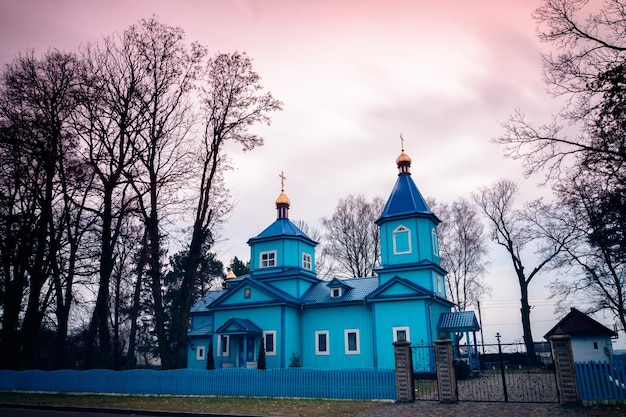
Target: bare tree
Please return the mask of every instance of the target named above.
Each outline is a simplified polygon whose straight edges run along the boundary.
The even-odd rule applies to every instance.
[[[626,39],[623,35],[626,28],[626,6],[622,0],[608,0],[597,12],[581,17],[589,2],[585,0],[544,0],[542,6],[535,11],[534,16],[539,24],[539,38],[554,45],[561,53],[543,55],[544,79],[549,89],[555,96],[565,98],[566,104],[560,115],[547,124],[537,125],[527,120],[521,111],[515,112],[504,126],[506,134],[494,140],[503,146],[508,157],[522,160],[528,174],[544,171],[551,179],[558,178],[566,167],[566,163],[572,163],[578,157],[584,157],[590,154],[609,159],[617,158],[623,161],[625,155],[623,147],[607,146],[606,142],[596,140],[598,136],[593,134],[602,98],[610,87],[603,78],[609,71],[618,71],[623,77],[626,49]]]
[[[572,296],[583,295],[588,311],[592,313],[604,310],[610,311],[616,319],[622,330],[626,329],[626,256],[624,252],[624,224],[607,217],[606,204],[615,205],[615,210],[625,210],[624,199],[607,198],[605,191],[606,184],[590,173],[577,177],[558,190],[558,205],[544,215],[551,220],[550,233],[546,233],[552,243],[564,243],[564,254],[558,258],[558,266],[567,272],[566,279],[557,279],[551,285],[552,295],[559,300],[559,306],[567,302]]]
[[[371,276],[375,267],[379,264],[380,254],[379,229],[374,222],[382,213],[385,203],[382,198],[376,197],[369,201],[362,195],[352,195],[340,200],[332,216],[328,218],[323,218],[322,223],[326,230],[322,252],[324,256],[334,261],[339,265],[335,273],[341,275],[347,275],[353,277],[364,277]]]
[[[2,194],[2,214],[3,236],[0,248],[3,267],[3,318],[0,352],[3,367],[30,367],[37,348],[37,335],[41,329],[42,321],[54,299],[55,292],[51,290],[50,283],[63,281],[70,295],[74,270],[64,270],[62,266],[75,248],[69,247],[70,253],[66,252],[68,239],[77,238],[65,225],[72,222],[69,206],[71,190],[80,185],[67,183],[75,160],[75,139],[69,122],[80,100],[78,77],[80,63],[75,55],[50,50],[42,59],[35,58],[34,51],[20,54],[4,71],[1,85],[0,124],[2,139],[0,150],[3,159]],[[58,335],[63,339],[67,336],[66,305],[57,312]],[[22,312],[24,297],[28,298]],[[17,333],[19,320],[22,328]]]
[[[510,180],[500,180],[489,187],[482,187],[471,196],[487,219],[490,226],[492,240],[505,249],[510,257],[520,290],[521,316],[524,343],[530,358],[535,358],[535,348],[532,334],[530,314],[532,309],[529,300],[529,287],[531,282],[563,249],[562,243],[540,247],[536,254],[540,262],[528,273],[522,258],[524,250],[528,247],[531,242],[536,242],[541,239],[541,235],[528,220],[528,215],[524,213],[532,207],[527,206],[523,211],[515,209],[515,199],[518,193],[518,184]]]
[[[494,141],[504,146],[507,156],[523,161],[527,174],[543,173],[552,185],[561,208],[571,210],[569,214],[560,211],[556,214],[563,219],[573,219],[576,215],[576,223],[561,224],[564,232],[576,224],[582,236],[579,240],[573,240],[567,250],[568,262],[562,263],[570,275],[578,278],[566,287],[564,281],[557,281],[554,286],[562,296],[585,292],[586,299],[594,299],[590,311],[606,308],[613,312],[620,323],[624,326],[622,299],[626,225],[626,145],[626,5],[623,0],[608,0],[597,6],[585,0],[545,0],[533,15],[538,22],[539,38],[553,46],[556,50],[543,57],[544,81],[553,95],[566,100],[562,111],[545,125],[529,122],[520,110],[515,112],[504,126],[505,134]]]
[[[90,203],[87,209],[99,218],[95,228],[99,243],[98,256],[98,275],[96,303],[87,335],[84,367],[95,366],[108,368],[112,366],[113,352],[110,327],[110,299],[111,277],[115,265],[116,251],[124,222],[136,209],[136,199],[127,175],[137,161],[136,142],[145,125],[146,101],[140,95],[145,91],[142,85],[145,69],[139,59],[136,45],[127,35],[104,38],[104,46],[87,47],[83,53],[86,66],[82,81],[89,99],[85,103],[77,123],[84,151],[84,158],[95,176]]]
[[[197,199],[184,275],[181,283],[180,298],[181,314],[178,322],[173,324],[179,330],[172,342],[176,345],[177,355],[176,366],[185,366],[187,355],[187,330],[189,319],[189,313],[193,300],[193,289],[198,277],[198,268],[204,248],[211,246],[215,227],[222,219],[229,206],[222,174],[228,167],[224,148],[229,141],[241,145],[244,150],[250,150],[263,144],[263,139],[249,130],[253,126],[260,123],[270,124],[270,113],[282,109],[282,103],[272,97],[271,93],[263,91],[260,81],[260,76],[252,69],[252,60],[244,53],[235,52],[230,54],[220,53],[208,61],[201,91],[201,110],[204,124],[202,145],[197,150],[199,165],[195,194]]]
[[[133,144],[136,148],[137,162],[129,171],[128,180],[137,193],[139,212],[146,229],[147,258],[148,272],[152,291],[155,325],[162,367],[169,370],[176,362],[176,352],[172,352],[167,323],[171,320],[162,300],[163,282],[162,259],[165,252],[164,241],[166,234],[161,224],[168,215],[168,207],[176,203],[178,190],[183,187],[189,174],[192,170],[189,151],[189,141],[187,133],[191,123],[190,93],[201,72],[202,60],[206,53],[205,48],[193,43],[189,51],[184,42],[184,32],[179,28],[169,27],[152,18],[130,27],[124,34],[135,46],[134,52],[138,54],[139,65],[146,70],[140,84],[145,92],[140,96],[144,101],[145,115],[145,129]],[[175,332],[179,325],[172,325],[169,332]]]
[[[428,204],[432,211],[436,212],[438,217],[443,221],[438,225],[441,266],[447,271],[446,280],[449,299],[454,303],[457,311],[464,311],[472,306],[477,307],[480,298],[489,292],[490,288],[484,283],[483,278],[489,263],[484,259],[487,252],[487,243],[482,224],[475,206],[462,197],[453,202],[451,206],[440,204],[430,198]]]

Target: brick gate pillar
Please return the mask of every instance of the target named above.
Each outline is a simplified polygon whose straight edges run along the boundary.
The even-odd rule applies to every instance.
[[[439,339],[435,340],[435,356],[437,373],[439,396],[440,402],[445,403],[456,403],[458,400],[456,378],[454,366],[454,358],[452,346],[452,341],[446,337],[446,335],[442,333]]]
[[[550,339],[553,355],[553,359],[556,371],[557,387],[559,391],[561,405],[575,405],[579,404],[579,395],[578,391],[573,357],[571,343],[571,337],[567,335],[559,328]]]
[[[412,353],[409,341],[398,341],[393,343],[394,347],[395,368],[396,374],[397,402],[413,402],[415,398],[413,374]]]

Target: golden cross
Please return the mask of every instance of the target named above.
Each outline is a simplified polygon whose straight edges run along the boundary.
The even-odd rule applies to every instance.
[[[283,171],[280,172],[279,176],[281,179],[281,191],[284,192],[284,181],[286,178]]]
[[[400,134],[401,144],[401,150],[404,151],[404,141],[402,133]]]

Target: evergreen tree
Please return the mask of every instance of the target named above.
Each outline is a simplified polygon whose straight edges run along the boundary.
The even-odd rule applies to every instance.
[[[211,370],[215,369],[215,365],[213,353],[213,344],[209,343],[207,355],[207,363],[206,368],[207,370]]]
[[[264,343],[264,339],[262,336],[261,341],[259,348],[257,365],[257,369],[261,370],[265,370],[266,368],[266,356]]]

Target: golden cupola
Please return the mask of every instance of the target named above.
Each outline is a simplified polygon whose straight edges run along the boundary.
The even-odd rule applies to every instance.
[[[281,179],[281,192],[276,200],[277,218],[280,219],[288,219],[288,210],[290,206],[290,201],[286,195],[284,191],[284,181],[286,178],[282,170],[279,176]]]
[[[411,158],[405,153],[404,148],[404,140],[402,134],[400,136],[402,148],[401,149],[401,153],[396,160],[396,163],[399,171],[399,175],[406,174],[410,175]]]

